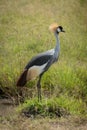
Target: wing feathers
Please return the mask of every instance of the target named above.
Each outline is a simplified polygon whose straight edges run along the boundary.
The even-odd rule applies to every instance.
[[[41,74],[44,70],[44,69],[47,64],[47,63],[41,66],[33,66],[28,69],[27,78],[26,76],[27,81],[30,80],[34,79],[35,78]]]
[[[17,82],[17,86],[23,86],[27,83],[26,82],[35,78],[41,74],[44,70],[44,69],[47,64],[48,63],[45,64],[41,66],[33,66],[28,69],[24,70],[20,77],[19,78]]]
[[[26,70],[28,69],[24,70],[22,74],[20,76],[17,82],[17,86],[24,86],[25,85],[27,81],[26,78],[28,70]]]
[[[54,54],[54,49],[52,49],[48,51],[40,54],[35,57],[32,58],[30,62],[26,65],[25,70],[23,72],[20,76],[17,82],[17,86],[24,86],[28,80],[31,80],[38,76],[43,72],[45,71],[45,67],[46,67],[48,63],[51,59]]]

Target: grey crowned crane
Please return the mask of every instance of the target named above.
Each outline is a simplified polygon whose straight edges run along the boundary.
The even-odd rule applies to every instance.
[[[38,76],[39,78],[37,83],[38,97],[38,101],[42,100],[41,99],[41,86],[40,82],[41,84],[41,79],[45,71],[46,72],[52,64],[58,60],[60,48],[59,33],[62,32],[66,32],[64,31],[62,26],[58,26],[58,25],[59,24],[55,23],[51,25],[50,25],[49,29],[54,33],[56,40],[56,46],[52,49],[45,52],[39,54],[31,59],[27,65],[25,66],[24,70],[20,76],[17,82],[17,86],[21,87],[25,85],[27,81],[31,80]]]

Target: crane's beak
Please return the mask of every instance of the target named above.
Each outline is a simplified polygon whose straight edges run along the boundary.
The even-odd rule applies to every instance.
[[[64,32],[66,31],[62,29],[62,32]]]

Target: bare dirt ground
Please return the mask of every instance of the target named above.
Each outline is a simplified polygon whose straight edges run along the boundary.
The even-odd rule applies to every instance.
[[[5,99],[0,99],[0,130],[87,130],[87,119],[82,118],[78,117],[75,117],[69,116],[65,118],[63,118],[57,119],[59,118],[54,119],[44,118],[40,117],[34,118],[35,117],[29,118],[28,118],[19,114],[16,110],[17,110],[17,106],[15,106],[13,105],[11,100]]]

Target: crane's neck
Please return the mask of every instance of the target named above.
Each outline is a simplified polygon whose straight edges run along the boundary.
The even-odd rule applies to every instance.
[[[56,31],[55,33],[56,41],[55,52],[58,56],[60,49],[60,44],[59,37],[59,33],[58,35]]]

